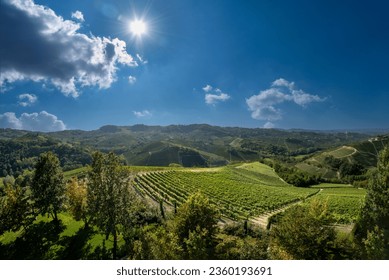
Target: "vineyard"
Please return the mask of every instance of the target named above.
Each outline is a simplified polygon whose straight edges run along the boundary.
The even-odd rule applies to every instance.
[[[328,205],[328,210],[333,214],[335,218],[338,223],[346,224],[355,222],[357,218],[361,208],[363,206],[366,189],[361,189],[355,188],[349,185],[337,184],[321,184],[314,187],[322,190],[317,196],[317,198],[326,201]]]
[[[223,216],[236,220],[240,219],[244,219],[277,209],[285,205],[308,197],[318,192],[318,189],[301,188],[297,188],[290,185],[281,180],[275,172],[268,166],[258,163],[247,164],[217,168],[200,169],[171,169],[156,171],[138,173],[133,180],[135,189],[143,196],[152,198],[156,201],[162,201],[171,206],[178,206],[186,200],[189,195],[199,191],[207,195],[210,199],[218,208]]]

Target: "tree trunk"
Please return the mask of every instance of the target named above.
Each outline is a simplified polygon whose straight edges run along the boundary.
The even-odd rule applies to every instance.
[[[56,228],[59,232],[60,226],[59,220],[58,218],[57,211],[54,211],[53,216],[54,214],[54,218],[53,220]]]
[[[117,256],[117,233],[116,228],[113,233],[114,241],[112,252],[113,252],[113,260],[116,260]]]

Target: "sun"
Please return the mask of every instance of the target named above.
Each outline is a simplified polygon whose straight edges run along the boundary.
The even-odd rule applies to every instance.
[[[140,36],[146,33],[147,31],[147,27],[146,23],[142,20],[139,20],[137,19],[130,22],[130,29],[131,33],[132,33],[136,36]]]

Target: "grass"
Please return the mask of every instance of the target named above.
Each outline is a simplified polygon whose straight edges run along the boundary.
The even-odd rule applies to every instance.
[[[279,177],[275,171],[274,170],[274,169],[269,166],[258,162],[253,162],[255,163],[245,163],[235,167],[241,169],[246,170],[257,173],[262,174],[273,177],[279,178]]]
[[[74,220],[69,213],[63,212],[58,215],[60,220],[60,224],[58,228],[49,217],[40,215],[27,229],[21,229],[16,232],[9,231],[0,236],[0,259],[35,259],[39,260],[46,259],[107,259],[111,258],[111,250],[113,246],[112,237],[105,241],[105,236],[98,232],[96,228],[85,228],[83,222]],[[123,238],[119,237],[118,247],[124,246],[124,242]]]
[[[87,175],[86,174],[88,170],[88,167],[83,167],[79,168],[71,170],[64,172],[64,178],[67,179],[71,179],[73,177],[78,177],[83,175]]]

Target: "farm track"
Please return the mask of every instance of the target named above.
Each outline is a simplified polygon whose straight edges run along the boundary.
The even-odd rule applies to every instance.
[[[302,203],[302,200],[299,200],[299,201],[291,203],[283,207],[273,211],[267,212],[261,215],[254,218],[251,218],[249,221],[255,225],[256,225],[264,229],[266,229],[268,225],[270,217],[284,211],[293,206],[298,204]]]
[[[270,217],[271,217],[286,210],[291,207],[301,203],[305,200],[301,199],[300,200],[290,203],[278,209],[271,211],[265,213],[261,215],[254,218],[251,218],[249,221],[254,224],[264,229],[267,229]],[[312,197],[317,195],[318,194],[323,190],[321,188],[319,191],[308,197],[308,198],[312,198]]]

